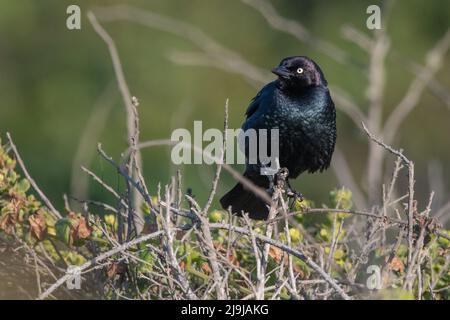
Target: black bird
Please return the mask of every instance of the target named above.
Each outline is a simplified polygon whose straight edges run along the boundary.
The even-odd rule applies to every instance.
[[[271,71],[277,75],[278,79],[265,85],[257,95],[252,100],[246,112],[246,119],[242,127],[243,131],[250,129],[279,129],[279,163],[281,168],[287,168],[289,173],[288,178],[296,178],[305,171],[311,172],[322,171],[329,167],[336,141],[336,111],[327,86],[327,82],[319,66],[310,58],[303,56],[296,56],[283,59],[278,66]],[[231,207],[232,212],[239,215],[243,212],[248,212],[251,219],[266,220],[270,211],[264,201],[239,183],[235,187],[222,197],[220,201],[223,208],[227,209]],[[247,162],[246,169],[244,175],[259,187],[268,190],[270,186],[268,177],[260,174],[260,165],[251,164]],[[248,144],[244,153],[248,159]]]

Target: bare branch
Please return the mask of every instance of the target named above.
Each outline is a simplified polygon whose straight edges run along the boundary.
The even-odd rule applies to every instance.
[[[90,22],[94,29],[97,33],[107,45],[110,53],[119,89],[121,93],[124,104],[126,108],[127,118],[127,130],[129,143],[130,147],[140,142],[135,140],[138,136],[138,121],[136,107],[133,103],[133,98],[130,93],[124,74],[117,49],[113,39],[99,23],[93,12],[89,11],[87,15]],[[139,196],[133,190],[133,197],[136,208],[140,209],[142,201]],[[139,150],[136,150],[135,156],[136,158],[137,166],[142,169],[142,159]],[[130,165],[130,170],[129,174],[134,178],[136,178],[137,174],[135,169],[134,171]],[[138,215],[141,221],[143,220],[142,213],[141,215],[137,209],[135,214]],[[139,222],[137,233],[141,231],[143,225]]]
[[[97,14],[101,20],[106,21],[125,20],[143,25],[147,27],[156,29],[176,35],[189,40],[202,50],[206,54],[217,62],[236,73],[243,75],[257,82],[262,83],[266,82],[269,74],[268,72],[256,67],[249,63],[237,53],[226,48],[214,40],[201,30],[193,25],[163,15],[126,5],[119,5],[110,7],[96,8]]]
[[[338,87],[330,85],[331,94],[336,104],[336,109],[340,110],[346,114],[355,124],[357,127],[362,122],[366,121],[366,117],[355,102],[350,98],[349,94],[342,89]]]
[[[216,163],[220,163],[222,159],[215,157],[211,154],[194,145],[184,142],[174,141],[167,139],[162,139],[160,140],[152,140],[140,143],[137,148],[141,149],[149,147],[159,146],[163,146],[179,144],[184,147],[189,148],[195,152],[200,154]],[[223,169],[227,170],[232,176],[234,179],[243,184],[243,186],[250,190],[257,196],[263,200],[268,204],[271,204],[271,199],[268,195],[266,191],[261,188],[257,186],[250,180],[234,169],[230,165],[223,163]]]
[[[309,257],[298,251],[278,241],[272,239],[266,236],[254,233],[254,237],[263,242],[274,246],[298,258],[303,261],[315,271],[326,281],[330,284],[333,288],[342,298],[346,300],[350,300],[351,298],[326,272]],[[222,229],[229,230],[250,236],[249,230],[239,227],[233,226],[226,224],[215,223],[211,223],[209,228],[217,228]]]
[[[133,240],[125,243],[98,256],[90,260],[78,267],[79,272],[85,270],[93,265],[103,261],[112,256],[128,249],[140,243],[159,236],[163,234],[163,231],[157,231],[157,232],[140,237]],[[58,288],[67,281],[74,275],[67,273],[63,277],[59,278],[55,283],[39,296],[39,300],[46,299],[50,295]]]
[[[371,139],[384,148],[390,152],[394,154],[404,161],[408,168],[408,216],[408,243],[409,247],[408,254],[408,264],[412,264],[413,240],[414,214],[415,214],[414,199],[414,186],[415,182],[414,173],[414,163],[404,156],[402,152],[394,149],[379,139],[375,137],[372,133],[370,133],[364,123],[362,123],[363,128],[370,139]]]
[[[331,164],[333,170],[338,180],[342,186],[346,186],[352,191],[353,197],[355,204],[358,208],[364,208],[367,206],[365,197],[354,179],[352,172],[343,152],[336,146],[333,156],[333,160]]]
[[[362,49],[368,53],[369,53],[373,50],[374,44],[372,39],[371,39],[366,35],[360,31],[349,25],[344,25],[341,29],[341,33],[343,37],[347,40],[352,42],[356,44]]]
[[[212,203],[217,188],[223,163],[224,163],[225,152],[227,144],[227,132],[226,134],[228,127],[228,104],[229,100],[227,98],[225,105],[225,116],[224,125],[223,144],[221,152],[221,160],[218,164],[217,162],[217,167],[211,190],[206,204],[204,209],[203,210],[203,215],[206,215]]]
[[[418,104],[423,91],[436,73],[442,65],[445,55],[449,49],[450,43],[450,27],[445,34],[431,50],[426,54],[425,63],[423,70],[412,82],[406,94],[387,119],[383,130],[384,134],[384,138],[387,144],[391,144],[398,131],[399,128],[403,121]]]
[[[89,165],[96,151],[95,145],[92,144],[92,141],[97,141],[100,134],[107,122],[108,116],[113,105],[113,103],[116,97],[112,91],[113,87],[110,83],[99,97],[94,104],[93,109],[80,138],[76,152],[72,163],[71,182],[71,194],[74,196],[82,199],[87,198],[88,184],[87,176],[79,174],[79,170],[82,165]]]
[[[36,183],[29,173],[25,166],[25,165],[15,145],[9,132],[7,132],[6,135],[8,139],[10,145],[13,151],[17,161],[19,164],[25,176],[30,183],[31,185],[45,204],[50,211],[51,214],[56,218],[62,218],[62,217],[59,211],[55,209],[55,208],[48,198],[46,196],[41,190]]]
[[[300,41],[305,43],[336,61],[343,64],[351,64],[352,60],[348,53],[332,44],[312,35],[302,24],[297,21],[288,19],[281,16],[275,9],[269,1],[263,0],[240,0],[244,3],[250,6],[259,12],[273,28],[291,35]]]

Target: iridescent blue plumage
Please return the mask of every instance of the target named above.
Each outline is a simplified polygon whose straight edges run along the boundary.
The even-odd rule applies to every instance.
[[[263,87],[257,95],[251,102],[246,112],[247,117],[242,127],[244,131],[250,129],[279,129],[279,156],[280,166],[289,169],[289,178],[295,178],[305,171],[312,172],[325,170],[329,166],[334,149],[336,138],[336,116],[334,104],[330,96],[326,81],[318,65],[310,59],[305,57],[292,57],[284,59],[273,71],[279,78]],[[268,212],[266,205],[252,193],[239,184],[221,199],[221,203],[224,208],[232,207],[233,213],[249,212],[251,218],[258,219],[266,219]],[[268,188],[269,182],[266,176],[261,176],[258,165],[247,165],[244,175],[260,187]]]

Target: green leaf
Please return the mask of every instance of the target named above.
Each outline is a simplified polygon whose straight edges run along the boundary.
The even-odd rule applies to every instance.
[[[30,186],[30,184],[28,180],[27,179],[23,179],[19,181],[16,186],[17,186],[17,190],[20,192],[25,193],[29,190]]]
[[[70,237],[70,233],[72,225],[72,220],[67,218],[63,218],[59,220],[58,220],[55,225],[56,233],[57,238],[63,242],[69,245],[71,241]]]

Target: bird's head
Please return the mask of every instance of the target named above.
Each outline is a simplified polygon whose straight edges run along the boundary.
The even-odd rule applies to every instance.
[[[271,71],[279,77],[279,82],[282,87],[292,89],[299,89],[312,86],[327,86],[327,82],[319,66],[314,61],[307,57],[303,56],[296,56],[283,59],[278,66]]]

